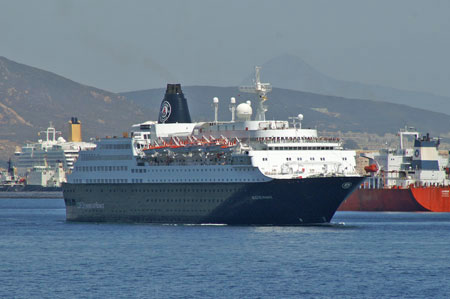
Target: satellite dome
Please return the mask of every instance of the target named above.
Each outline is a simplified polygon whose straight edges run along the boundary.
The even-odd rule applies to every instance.
[[[242,103],[238,105],[236,109],[237,117],[241,120],[250,120],[252,113],[252,109],[250,105],[246,103]]]

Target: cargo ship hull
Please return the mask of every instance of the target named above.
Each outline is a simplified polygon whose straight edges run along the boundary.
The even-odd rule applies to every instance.
[[[342,202],[362,181],[363,177],[335,177],[323,178],[293,179],[281,179],[258,183],[205,183],[115,184],[64,184],[63,189],[66,208],[66,220],[71,221],[116,222],[182,223],[190,224],[213,223],[235,225],[296,225],[322,223],[328,223]]]
[[[339,208],[340,211],[387,211],[410,212],[430,211],[431,212],[450,212],[450,187],[416,187],[404,189],[359,189],[354,191],[342,204]]]

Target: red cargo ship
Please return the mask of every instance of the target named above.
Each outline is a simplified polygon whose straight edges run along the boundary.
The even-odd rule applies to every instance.
[[[450,187],[413,187],[404,189],[359,189],[353,192],[341,205],[339,209],[341,211],[421,211],[444,212],[450,212]]]
[[[428,134],[420,139],[418,132],[411,132],[406,129],[400,132],[400,148],[395,150],[385,149],[375,154],[368,154],[364,155],[369,161],[369,166],[365,167],[366,172],[370,174],[365,183],[351,194],[341,205],[339,211],[417,211],[450,212],[450,184],[448,166],[448,159],[438,154],[439,139],[431,139]],[[414,135],[414,149],[403,149],[403,141],[404,135]]]

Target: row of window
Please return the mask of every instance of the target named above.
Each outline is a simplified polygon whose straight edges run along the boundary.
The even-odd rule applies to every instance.
[[[133,157],[130,155],[103,155],[89,154],[86,152],[82,152],[79,157],[80,160],[87,161],[96,161],[101,160],[105,161],[120,160],[131,160]]]
[[[131,148],[131,144],[127,143],[125,144],[101,144],[99,145],[100,149],[129,149]]]
[[[265,181],[261,178],[239,178],[241,179],[233,178],[225,178],[227,179],[221,178],[217,179],[211,178],[205,179],[200,179],[155,179],[149,180],[149,182],[156,183],[161,182],[165,183],[190,182],[250,182]]]
[[[85,172],[102,171],[126,171],[128,170],[128,166],[76,166],[75,169],[77,171]]]
[[[211,209],[181,209],[177,210],[167,209],[155,209],[125,210],[115,209],[111,211],[112,214],[116,214],[120,216],[119,219],[126,214],[134,213],[138,216],[143,216],[142,213],[171,213],[171,214],[175,213],[179,213],[199,215],[203,215],[212,211]],[[188,218],[183,217],[183,218],[179,217],[182,215],[177,215],[178,217],[173,217],[172,215],[168,216],[164,215],[144,215],[147,217],[152,217],[152,222],[171,222],[180,223],[189,221],[193,215],[183,215],[190,217]],[[93,213],[98,214],[102,214],[104,210],[94,209],[84,209],[79,211],[84,214],[88,214],[88,215]]]
[[[292,161],[292,158],[287,156],[286,161]],[[324,157],[320,157],[320,161],[324,161],[327,159]],[[302,161],[302,157],[297,157],[297,161]],[[315,161],[315,157],[310,157],[310,161]],[[262,158],[262,161],[268,161],[268,158]],[[348,159],[345,157],[344,157],[341,159],[345,161]]]
[[[141,213],[145,212],[162,213],[191,213],[202,214],[207,213],[212,211],[209,209],[202,209],[198,210],[194,209],[145,209],[135,209],[133,210],[113,210],[110,212],[117,214],[124,215],[122,214],[133,213]],[[170,217],[169,221],[183,221],[183,219],[179,218],[174,218]],[[92,210],[89,212],[98,212],[98,210]],[[165,218],[162,214],[157,216],[162,216]],[[159,219],[154,219],[157,220]]]
[[[173,169],[169,168],[165,169],[150,169],[149,172],[214,172],[235,171],[255,171],[255,169],[246,167],[244,168],[214,168],[210,169],[206,168],[183,168],[185,169],[177,168]]]
[[[131,172],[132,173],[145,173],[148,171],[145,169],[141,169],[143,168],[139,169],[133,169],[132,167]]]
[[[217,192],[219,193],[232,192],[236,192],[240,190],[239,188],[231,187],[232,188],[228,188],[214,189],[190,188],[174,189],[176,188],[162,189],[133,189],[129,190],[123,189],[108,189],[107,191],[111,193],[112,192],[127,192],[131,191],[132,193],[136,192],[137,193],[175,193],[179,192],[188,193],[192,192],[197,193],[213,193]],[[68,189],[64,192],[75,193],[75,189]],[[84,189],[84,192],[88,192],[90,193],[94,192],[93,189]],[[100,192],[103,192],[103,189],[101,189]]]
[[[224,199],[213,199],[207,198],[209,199],[147,199],[146,202],[159,203],[165,202],[176,203],[195,203],[193,202],[200,203],[218,203],[224,201]]]
[[[199,172],[212,171],[216,172],[223,171],[230,171],[234,170],[239,171],[252,171],[256,170],[252,168],[218,168],[208,169],[202,168],[190,169],[192,168],[184,169],[176,168],[174,169],[149,169],[148,172]],[[86,172],[93,171],[124,171],[128,170],[128,166],[79,166],[74,168],[78,171],[82,171]],[[132,168],[130,173],[147,173],[147,169],[143,168],[136,169]]]
[[[146,181],[149,183],[173,183],[196,182],[252,182],[265,181],[261,178],[239,178],[241,179],[233,178],[225,178],[227,179],[222,178],[216,179],[212,178],[204,179],[192,179],[150,179]],[[97,184],[98,183],[129,183],[128,179],[74,179],[73,182],[76,183],[85,183],[89,184],[93,183]],[[131,183],[144,183],[144,179],[131,179]]]
[[[74,183],[84,183],[82,182],[89,183],[128,183],[128,179],[84,179],[86,180],[80,179],[73,179]]]
[[[282,146],[276,147],[269,146],[267,149],[268,150],[334,150],[334,147],[330,146],[300,146],[292,146],[286,147],[288,146],[280,147]]]
[[[185,169],[176,168],[174,169],[150,169],[149,172],[199,172],[212,171],[216,172],[225,171],[253,171],[256,169],[250,168],[215,168],[209,169],[201,168],[193,169],[189,168]],[[76,166],[74,170],[84,172],[101,171],[127,171],[129,167],[125,166]],[[143,168],[139,169],[135,169],[131,168],[131,173],[147,173],[147,169]],[[292,161],[292,157],[287,157],[285,161]],[[325,157],[320,157],[320,161],[326,161]],[[261,161],[268,161],[268,158],[264,157]],[[297,161],[302,161],[302,157],[297,157]],[[347,162],[347,157],[343,157],[342,160]],[[310,157],[311,162],[315,160],[314,157]]]

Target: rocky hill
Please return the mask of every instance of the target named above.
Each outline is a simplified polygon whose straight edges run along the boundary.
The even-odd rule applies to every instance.
[[[156,120],[160,104],[164,96],[165,88],[129,92],[118,94],[83,85],[49,72],[28,66],[0,57],[0,165],[5,163],[16,147],[22,145],[28,141],[36,141],[38,132],[46,129],[50,121],[67,137],[67,122],[73,116],[79,117],[83,125],[83,137],[86,141],[91,137],[111,135],[119,135],[133,124],[148,120]],[[395,133],[401,127],[407,125],[416,127],[422,132],[429,132],[435,136],[447,136],[450,125],[450,115],[434,112],[402,105],[370,100],[360,100],[278,88],[274,89],[269,95],[267,119],[284,119],[304,113],[303,127],[316,128],[324,132],[359,132],[363,134],[371,133],[379,136]],[[213,119],[212,97],[218,96],[220,100],[219,119],[228,121],[231,116],[228,108],[230,97],[235,96],[238,103],[253,99],[253,95],[240,93],[236,87],[181,86],[188,101],[192,118],[196,121],[204,121]]]
[[[0,160],[4,160],[11,150],[12,146],[22,144],[27,141],[35,141],[37,137],[37,132],[46,129],[51,120],[57,129],[63,131],[63,135],[67,136],[67,123],[72,116],[76,116],[82,121],[84,138],[109,135],[117,135],[126,130],[134,123],[147,119],[147,115],[150,110],[136,105],[131,101],[121,95],[83,85],[49,72],[14,62],[0,56],[0,138],[2,145],[0,151]]]
[[[395,133],[406,125],[416,127],[422,132],[429,132],[435,136],[442,136],[447,134],[450,126],[450,115],[429,111],[398,104],[369,100],[350,99],[341,97],[329,96],[278,88],[274,88],[268,95],[270,99],[266,102],[269,108],[265,118],[272,119],[286,119],[291,116],[295,116],[300,113],[304,115],[304,127],[316,128],[322,131],[342,131],[365,132],[380,135],[388,133]],[[254,95],[240,93],[236,87],[181,86],[188,101],[191,114],[195,120],[211,120],[214,116],[212,104],[213,97],[219,97],[219,119],[224,120],[229,120],[231,116],[228,108],[231,97],[236,97],[237,103],[255,99]],[[140,91],[121,93],[125,97],[130,99],[142,107],[159,107],[161,101],[164,96],[165,89],[151,89]],[[156,111],[150,119],[157,120],[157,115]]]
[[[117,134],[118,129],[123,130],[134,122],[147,119],[147,110],[138,106],[121,95],[83,85],[49,72],[14,62],[0,56],[0,138],[6,138],[16,140],[34,139],[38,130],[46,128],[51,120],[57,128],[62,128],[72,116],[77,116],[83,123],[83,130],[86,136],[94,136],[110,134]]]

